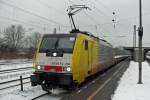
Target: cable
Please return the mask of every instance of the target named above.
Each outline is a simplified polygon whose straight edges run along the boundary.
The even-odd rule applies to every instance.
[[[40,18],[44,20],[46,20],[52,23],[59,24],[57,25],[65,26],[57,22],[44,17],[39,15],[26,10],[22,8],[20,8],[8,3],[1,0],[0,3],[4,4],[8,6],[10,6],[14,8],[19,9],[19,10],[32,15]]]
[[[24,20],[24,19],[19,20],[17,19],[4,16],[0,16],[1,18],[7,20],[21,23],[29,25],[39,27],[37,28],[42,27],[40,26],[45,24],[42,23],[38,23],[33,21],[31,22],[30,20],[30,23],[28,23],[25,21]],[[2,9],[6,12],[6,11],[9,12],[9,10],[7,9]],[[34,23],[36,24],[33,24]]]
[[[84,12],[89,19],[90,19],[95,23],[97,23],[97,21],[92,17],[85,12]],[[95,27],[96,26],[100,26],[106,24],[110,24],[111,23],[112,25],[112,22],[106,22],[108,23],[98,24],[92,25],[91,26]],[[69,0],[68,0],[70,3],[75,4],[73,1]],[[81,26],[82,27],[89,27],[90,25],[84,25],[86,26]],[[88,4],[84,2],[86,1],[82,0],[81,0],[84,4]],[[98,8],[95,9],[100,10]],[[100,12],[102,12],[101,10]],[[91,0],[89,0],[89,1],[90,1]],[[79,26],[79,27],[80,27],[80,26]]]
[[[89,15],[84,11],[84,13],[89,19],[95,23],[97,23],[97,21]],[[73,1],[69,0],[68,0],[71,4],[75,5],[75,3]]]
[[[97,22],[94,18],[89,15],[84,11],[85,15],[95,23],[97,23]]]
[[[110,23],[106,23],[102,24],[96,24],[89,26],[91,25],[87,25],[79,26],[80,27],[92,27],[90,26],[94,27],[96,26],[97,27],[98,27],[105,24],[109,24]],[[91,16],[89,15],[85,12],[84,12],[87,17],[92,21],[95,23],[97,23],[97,22],[93,17],[89,17]],[[107,27],[107,29],[103,27],[103,30],[107,31],[109,33],[111,32],[109,31]],[[68,0],[71,4],[75,4],[72,0]],[[102,28],[102,27],[101,26],[101,28]]]
[[[20,23],[33,26],[37,27],[39,29],[40,27],[41,29],[43,25],[46,25],[42,23],[38,23],[33,21],[29,21],[29,23],[25,21],[23,20],[25,19],[18,19],[20,20],[17,19],[4,16],[0,16],[1,19],[2,17],[2,19],[11,21]],[[3,9],[6,10],[8,13],[7,9]],[[35,23],[35,24],[34,25],[34,23]],[[60,27],[60,26],[59,25],[59,27]]]
[[[90,0],[88,1],[91,3],[89,4],[94,4],[95,6],[94,7],[100,15],[103,14],[103,15],[108,17],[109,18],[111,16],[109,16],[103,12],[103,11],[96,7],[96,4],[92,2],[90,2]],[[84,0],[80,0],[84,3],[87,4]],[[110,18],[110,19],[111,19],[112,18]]]
[[[0,16],[1,19],[7,20],[15,22],[23,23],[24,24],[33,26],[39,28],[37,29],[41,28],[43,31],[43,27],[40,26],[42,25],[37,25],[29,23],[19,20],[6,17],[2,16]],[[64,28],[68,28],[69,26],[68,27],[64,27]],[[60,27],[59,25],[59,29],[60,31]]]
[[[14,19],[8,17],[0,16],[2,19],[8,20],[21,23],[29,25],[39,27],[37,28],[42,27],[34,24],[32,24],[28,23],[20,20]]]
[[[124,21],[130,20],[134,20],[140,16],[133,16],[135,17],[124,18],[126,19],[121,19],[115,22],[118,23]],[[112,24],[112,22],[106,22],[108,23],[96,24],[97,25],[103,25],[108,24]],[[144,13],[146,14],[142,14],[146,16],[150,15],[150,13]],[[90,26],[95,26],[93,25],[85,25],[85,27]],[[82,27],[84,27],[83,25]]]
[[[43,2],[41,0],[38,0],[38,2],[40,2],[40,4],[44,5],[44,6],[47,6],[49,9],[55,9],[56,11],[59,11],[57,13],[60,14],[61,13],[61,15],[65,13],[53,7],[51,7],[51,6]],[[37,2],[37,0],[33,0]],[[59,12],[59,13],[58,13]]]
[[[114,12],[104,4],[99,0],[94,0],[97,2],[107,9],[110,13]]]
[[[92,1],[92,5],[93,4],[95,5],[95,6],[94,6],[97,11],[95,12],[97,12],[101,15],[108,16],[106,17],[112,20],[112,18],[103,12],[103,11],[96,7],[96,5],[94,1],[94,3]],[[82,0],[81,1],[85,3],[85,2],[86,1]],[[91,4],[90,0],[87,2],[90,2]],[[100,23],[99,25],[101,25]],[[111,11],[111,13],[112,13],[112,12]]]

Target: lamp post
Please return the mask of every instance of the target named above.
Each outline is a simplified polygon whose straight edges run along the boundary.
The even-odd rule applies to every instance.
[[[139,0],[139,26],[138,30],[139,40],[139,77],[138,84],[142,84],[142,42],[143,32],[142,19],[142,2],[143,1]]]

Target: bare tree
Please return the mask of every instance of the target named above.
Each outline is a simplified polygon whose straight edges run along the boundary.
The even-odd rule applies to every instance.
[[[9,26],[11,27],[6,28],[6,30],[4,32],[4,38],[5,42],[9,48],[11,48],[13,50],[17,50],[18,47],[19,49],[22,45],[24,36],[25,36],[25,29],[20,25],[16,26],[14,25]]]
[[[42,35],[38,32],[34,32],[34,33],[27,37],[26,37],[25,41],[25,45],[31,50],[29,51],[33,51],[38,43],[41,36]]]
[[[4,43],[2,38],[0,38],[0,47],[1,47],[3,43]]]
[[[30,40],[30,48],[35,48],[39,41],[41,36],[41,34],[37,32],[36,32],[32,35],[31,36],[29,40]]]

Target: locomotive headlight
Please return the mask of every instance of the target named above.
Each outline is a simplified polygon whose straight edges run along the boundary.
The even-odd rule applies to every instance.
[[[64,71],[70,72],[71,70],[71,68],[69,67],[64,67]]]
[[[65,69],[70,72],[72,70],[70,69],[72,68],[68,67]]]
[[[57,53],[53,53],[53,56],[56,57],[57,55]]]
[[[41,66],[37,66],[37,69],[40,70],[41,68]]]

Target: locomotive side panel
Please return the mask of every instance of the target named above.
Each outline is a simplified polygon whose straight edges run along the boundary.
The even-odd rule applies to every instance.
[[[93,37],[82,34],[78,34],[78,36],[77,36],[74,50],[73,54],[72,63],[73,80],[77,81],[79,84],[83,82],[84,82],[85,79],[90,76],[97,73],[98,72],[103,70],[114,64],[114,57],[113,50],[112,46],[105,41],[100,40]]]
[[[88,41],[92,39],[88,36],[82,34],[78,34],[77,36],[75,45],[73,55],[72,62],[72,66],[73,80],[78,81],[78,83],[82,83],[88,75],[88,71],[92,72],[91,71],[91,67],[90,64],[91,62],[89,60],[89,53],[88,48],[89,50],[89,45]]]
[[[99,67],[98,69],[99,64],[98,55],[99,41],[98,39],[91,36],[86,35],[82,34],[78,34],[78,36],[77,36],[74,50],[73,55],[72,61],[72,65],[73,79],[79,82],[79,83],[83,82],[86,78],[94,74],[98,71]]]
[[[107,68],[112,65],[114,64],[114,52],[112,46],[105,41],[101,40],[99,41],[98,56],[98,63],[99,67],[98,65],[98,71],[100,71]]]

